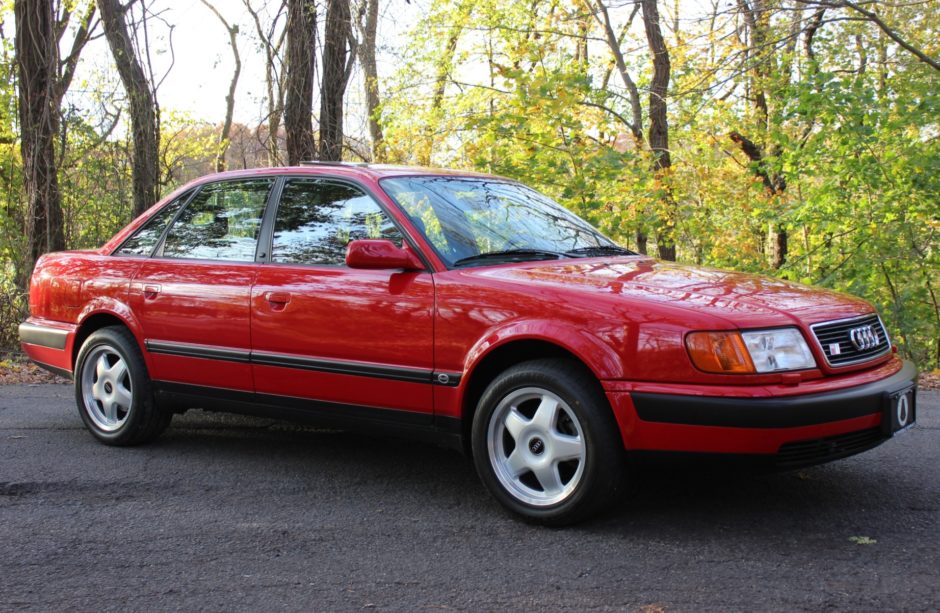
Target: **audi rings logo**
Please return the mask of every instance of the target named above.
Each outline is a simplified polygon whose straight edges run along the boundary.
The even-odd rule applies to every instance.
[[[866,351],[872,349],[878,345],[879,339],[877,334],[873,325],[868,325],[849,330],[849,337],[851,342],[858,351]]]
[[[897,407],[897,420],[899,428],[906,426],[910,417],[909,399],[908,394],[903,394],[898,398]]]

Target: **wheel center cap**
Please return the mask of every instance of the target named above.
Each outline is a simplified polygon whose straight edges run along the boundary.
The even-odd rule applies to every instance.
[[[110,394],[113,390],[113,388],[110,382],[106,382],[104,385],[104,389],[106,393]]]
[[[543,453],[545,446],[544,441],[536,436],[529,441],[528,446],[531,453],[535,455],[539,455]]]

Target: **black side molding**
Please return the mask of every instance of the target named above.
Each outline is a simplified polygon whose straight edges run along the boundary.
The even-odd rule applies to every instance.
[[[306,370],[372,377],[421,383],[430,383],[431,372],[427,370],[392,366],[353,363],[313,358],[302,356],[289,356],[265,352],[251,351],[251,362],[255,364],[292,368]]]
[[[917,369],[911,362],[905,360],[903,368],[890,377],[868,384],[831,392],[797,396],[769,398],[736,398],[635,393],[631,394],[639,419],[650,422],[711,426],[753,428],[783,428],[813,425],[859,417],[882,412],[886,401],[886,395],[917,383]]]
[[[245,363],[250,362],[250,352],[246,350],[200,345],[196,344],[172,342],[167,341],[145,340],[145,347],[149,352],[188,357],[193,357]]]
[[[375,364],[351,361],[335,360],[226,347],[147,339],[144,344],[148,352],[160,354],[218,360],[350,375],[454,387],[460,385],[461,373],[445,372],[399,366]]]

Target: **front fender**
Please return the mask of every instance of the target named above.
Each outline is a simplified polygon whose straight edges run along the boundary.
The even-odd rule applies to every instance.
[[[574,355],[589,368],[599,380],[624,378],[623,360],[611,346],[587,330],[562,322],[542,319],[509,322],[492,330],[485,336],[477,341],[468,353],[464,367],[464,373],[470,374],[482,360],[493,351],[509,343],[517,341],[536,340],[556,345]]]

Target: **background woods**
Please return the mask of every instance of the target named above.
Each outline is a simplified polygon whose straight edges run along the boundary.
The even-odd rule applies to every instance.
[[[181,183],[216,169],[292,164],[307,159],[392,162],[478,169],[519,179],[551,195],[626,246],[667,259],[766,273],[851,292],[873,301],[887,318],[895,341],[927,370],[940,365],[940,143],[940,0],[523,0],[196,0],[5,0],[0,12],[0,344],[15,346],[15,324],[25,316],[24,288],[35,259],[48,250],[97,247],[134,216]]]

